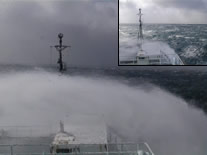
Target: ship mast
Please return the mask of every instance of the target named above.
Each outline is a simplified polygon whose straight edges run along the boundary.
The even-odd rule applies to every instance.
[[[137,56],[136,57],[137,61],[140,61],[141,63],[141,60],[145,60],[146,56],[146,52],[142,49],[143,40],[143,36],[142,23],[143,25],[142,20],[142,15],[143,15],[141,11],[141,7],[139,10],[139,13],[137,14],[139,17],[139,23],[138,38],[138,43],[139,51],[137,52]]]
[[[64,65],[64,63],[62,59],[63,55],[62,56],[62,51],[69,47],[72,47],[70,46],[62,45],[62,42],[63,34],[61,33],[58,34],[59,41],[59,45],[52,46],[50,47],[55,47],[56,49],[59,53],[59,58],[57,62],[59,65],[59,71],[64,71],[62,70],[66,69]]]
[[[139,27],[138,38],[139,40],[143,40],[143,36],[142,25],[142,15],[144,14],[141,13],[141,9],[140,7],[139,12],[137,15],[139,16]]]

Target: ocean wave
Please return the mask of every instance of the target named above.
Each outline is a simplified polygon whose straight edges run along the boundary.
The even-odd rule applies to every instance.
[[[207,34],[205,33],[207,30],[207,25],[189,25],[181,24],[183,25],[163,24],[146,24],[143,28],[145,40],[160,41],[160,40],[165,43],[172,49],[173,49],[176,54],[181,57],[184,62],[188,65],[205,65],[207,62],[207,57],[206,50],[204,46],[207,42]],[[130,41],[134,42],[134,47],[131,47],[135,50],[130,49],[132,50],[129,51],[123,47],[126,45],[126,47],[128,43],[122,44],[122,42],[120,42],[120,55],[125,55],[128,53],[132,54],[130,53],[137,51],[137,45],[133,39],[137,40],[137,35],[138,25],[134,24],[132,24],[126,25],[125,23],[124,28],[120,24],[120,33],[124,32],[124,33],[128,35],[120,35],[120,40],[124,39],[122,38],[127,38],[129,42]],[[194,53],[193,47],[197,48],[201,47],[200,49],[195,52]],[[124,53],[125,50],[125,54]]]

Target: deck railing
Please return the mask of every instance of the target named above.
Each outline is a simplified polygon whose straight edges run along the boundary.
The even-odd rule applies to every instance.
[[[12,138],[17,137],[17,138],[24,137],[47,137],[52,134],[55,134],[57,131],[58,130],[57,127],[50,125],[52,126],[48,126],[44,125],[46,126],[0,126],[0,137],[14,137]]]
[[[131,143],[126,143],[124,144],[75,144],[65,145],[61,145],[61,147],[66,147],[70,148],[77,147],[79,148],[79,151],[75,151],[70,153],[59,153],[56,155],[67,155],[65,154],[72,155],[100,155],[98,154],[105,155],[154,155],[154,154],[151,149],[147,143],[137,143],[139,144]],[[0,155],[55,155],[51,153],[50,152],[51,145],[45,144],[30,145],[28,144],[17,144],[15,145],[0,145]]]
[[[155,55],[149,55],[147,56],[149,63],[149,65],[184,65],[184,64],[180,58],[177,54],[167,54],[161,51],[160,52],[160,56],[159,54]],[[128,64],[136,65],[137,61],[136,56],[119,56],[120,62],[121,65]],[[152,60],[159,60],[159,62],[156,62]]]

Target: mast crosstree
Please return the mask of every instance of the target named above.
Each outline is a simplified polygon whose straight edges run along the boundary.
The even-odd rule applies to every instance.
[[[64,63],[62,59],[63,58],[62,51],[69,47],[70,47],[72,46],[62,45],[62,42],[63,34],[61,33],[58,34],[59,41],[59,45],[52,46],[50,47],[55,47],[56,49],[59,53],[59,57],[57,62],[59,65],[59,71],[62,71],[66,69],[64,65]]]

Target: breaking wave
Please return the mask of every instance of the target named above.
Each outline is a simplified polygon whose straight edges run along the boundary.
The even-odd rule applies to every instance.
[[[43,69],[35,69],[32,71],[22,71],[7,73],[2,73],[0,77],[0,96],[1,100],[0,111],[0,125],[47,125],[59,122],[68,114],[77,114],[92,113],[104,115],[106,123],[112,127],[128,141],[148,141],[156,154],[165,155],[176,155],[175,151],[180,151],[176,154],[201,154],[206,151],[207,138],[207,118],[201,111],[188,106],[185,101],[155,86],[146,89],[142,86],[131,87],[118,80],[105,78],[65,75],[49,72]]]

